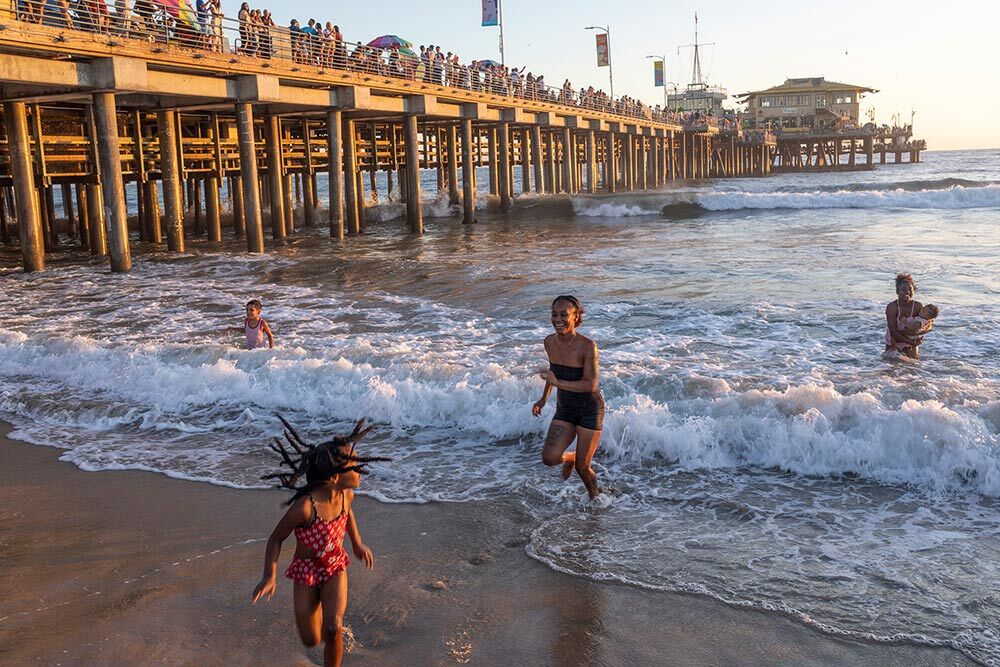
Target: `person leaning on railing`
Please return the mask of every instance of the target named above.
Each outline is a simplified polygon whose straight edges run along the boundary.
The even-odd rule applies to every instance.
[[[251,36],[252,32],[251,27],[251,11],[248,2],[243,2],[238,13],[239,29],[239,52],[245,55],[252,55],[254,51],[250,46]]]

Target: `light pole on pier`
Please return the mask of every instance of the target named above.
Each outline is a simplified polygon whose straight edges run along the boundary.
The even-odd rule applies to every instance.
[[[666,71],[666,60],[665,55],[648,55],[646,59],[656,59],[662,61],[661,78],[661,83],[663,90],[663,112],[666,113],[667,109],[667,83],[665,79]]]
[[[613,67],[611,55],[611,49],[610,30],[609,26],[587,26],[586,30],[603,30],[607,35],[607,58],[609,70],[609,83],[611,100],[614,101],[613,80]]]
[[[678,93],[678,84],[675,82],[665,82],[665,88],[664,92],[666,93],[666,86],[670,86],[673,92],[673,95],[675,99],[675,103],[677,101]]]
[[[497,0],[499,31],[499,49],[501,57],[501,63],[502,67],[505,67],[505,52],[504,45],[503,22],[502,0]]]

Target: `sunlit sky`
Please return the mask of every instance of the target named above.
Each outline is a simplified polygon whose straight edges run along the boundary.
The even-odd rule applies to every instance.
[[[651,105],[662,102],[662,89],[653,87],[651,54],[667,56],[667,80],[683,85],[691,81],[691,49],[677,49],[693,41],[695,10],[699,17],[699,41],[716,44],[702,49],[702,70],[712,84],[726,87],[731,94],[770,87],[792,77],[824,76],[829,80],[870,86],[880,91],[862,99],[861,112],[874,105],[877,122],[891,122],[894,113],[907,123],[913,110],[915,135],[928,140],[930,149],[1000,148],[1000,3],[979,0],[970,2],[905,2],[898,0],[838,0],[834,2],[757,2],[718,0],[708,3],[655,0],[503,0],[506,63],[544,74],[547,84],[559,86],[568,77],[577,89],[583,85],[608,86],[607,68],[596,68],[594,33],[583,28],[594,24],[610,26],[615,94],[636,96]],[[271,7],[277,22],[286,26],[291,18],[329,20],[339,25],[347,41],[367,41],[380,34],[397,34],[416,44],[434,44],[458,53],[463,62],[486,58],[499,59],[497,28],[482,28],[480,0],[343,2],[329,3],[312,0],[256,0],[251,6]],[[235,15],[237,0],[224,0],[224,12]]]

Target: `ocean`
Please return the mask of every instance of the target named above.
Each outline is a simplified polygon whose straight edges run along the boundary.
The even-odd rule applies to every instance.
[[[320,226],[252,257],[236,239],[215,247],[196,241],[184,256],[135,244],[135,269],[121,276],[79,253],[57,253],[44,274],[24,275],[15,251],[0,254],[0,418],[15,425],[14,437],[64,449],[62,457],[85,470],[140,469],[232,487],[259,487],[278,462],[266,443],[280,432],[279,413],[315,442],[367,416],[377,425],[361,451],[396,459],[376,466],[361,490],[387,503],[520,501],[536,522],[526,551],[552,569],[652,589],[688,592],[794,617],[825,632],[873,640],[951,646],[983,664],[1000,665],[1000,564],[1000,232],[1000,151],[928,152],[922,165],[882,165],[875,171],[681,183],[663,191],[609,196],[520,196],[508,215],[482,201],[477,226],[467,226],[440,198],[425,201],[425,235],[408,235],[398,202],[372,208],[366,235],[334,242]],[[540,464],[540,449],[555,400],[535,419],[551,298],[564,293],[576,294],[587,308],[582,332],[598,341],[607,417],[594,468],[611,492],[591,504],[580,483]],[[902,270],[915,274],[918,300],[942,308],[917,361],[883,357],[884,306],[894,298],[893,277]],[[243,304],[258,297],[279,346],[274,350],[241,350]]]

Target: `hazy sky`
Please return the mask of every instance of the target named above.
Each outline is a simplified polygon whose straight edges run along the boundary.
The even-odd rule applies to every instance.
[[[616,95],[629,94],[652,104],[662,101],[662,89],[652,87],[652,54],[667,56],[667,79],[683,85],[691,80],[691,50],[677,47],[692,43],[694,11],[700,16],[700,41],[717,43],[703,48],[702,67],[711,83],[726,87],[731,94],[769,87],[792,77],[824,76],[829,80],[865,85],[881,91],[862,100],[862,112],[873,105],[880,124],[897,112],[905,123],[915,109],[915,135],[928,140],[930,149],[993,148],[1000,145],[1000,2],[904,2],[897,0],[840,0],[828,3],[760,2],[717,0],[711,3],[653,0],[502,0],[507,65],[526,65],[534,74],[544,73],[547,84],[559,86],[567,76],[577,89],[582,85],[607,86],[607,68],[596,68],[594,32],[583,29],[590,24],[610,25]],[[497,29],[480,27],[480,0],[449,0],[322,3],[315,0],[259,0],[250,4],[271,7],[277,21],[285,26],[292,17],[336,22],[348,41],[365,41],[382,34],[397,34],[419,45],[431,43],[458,53],[463,62],[485,58],[499,59]],[[237,0],[225,0],[225,12],[235,13]]]

